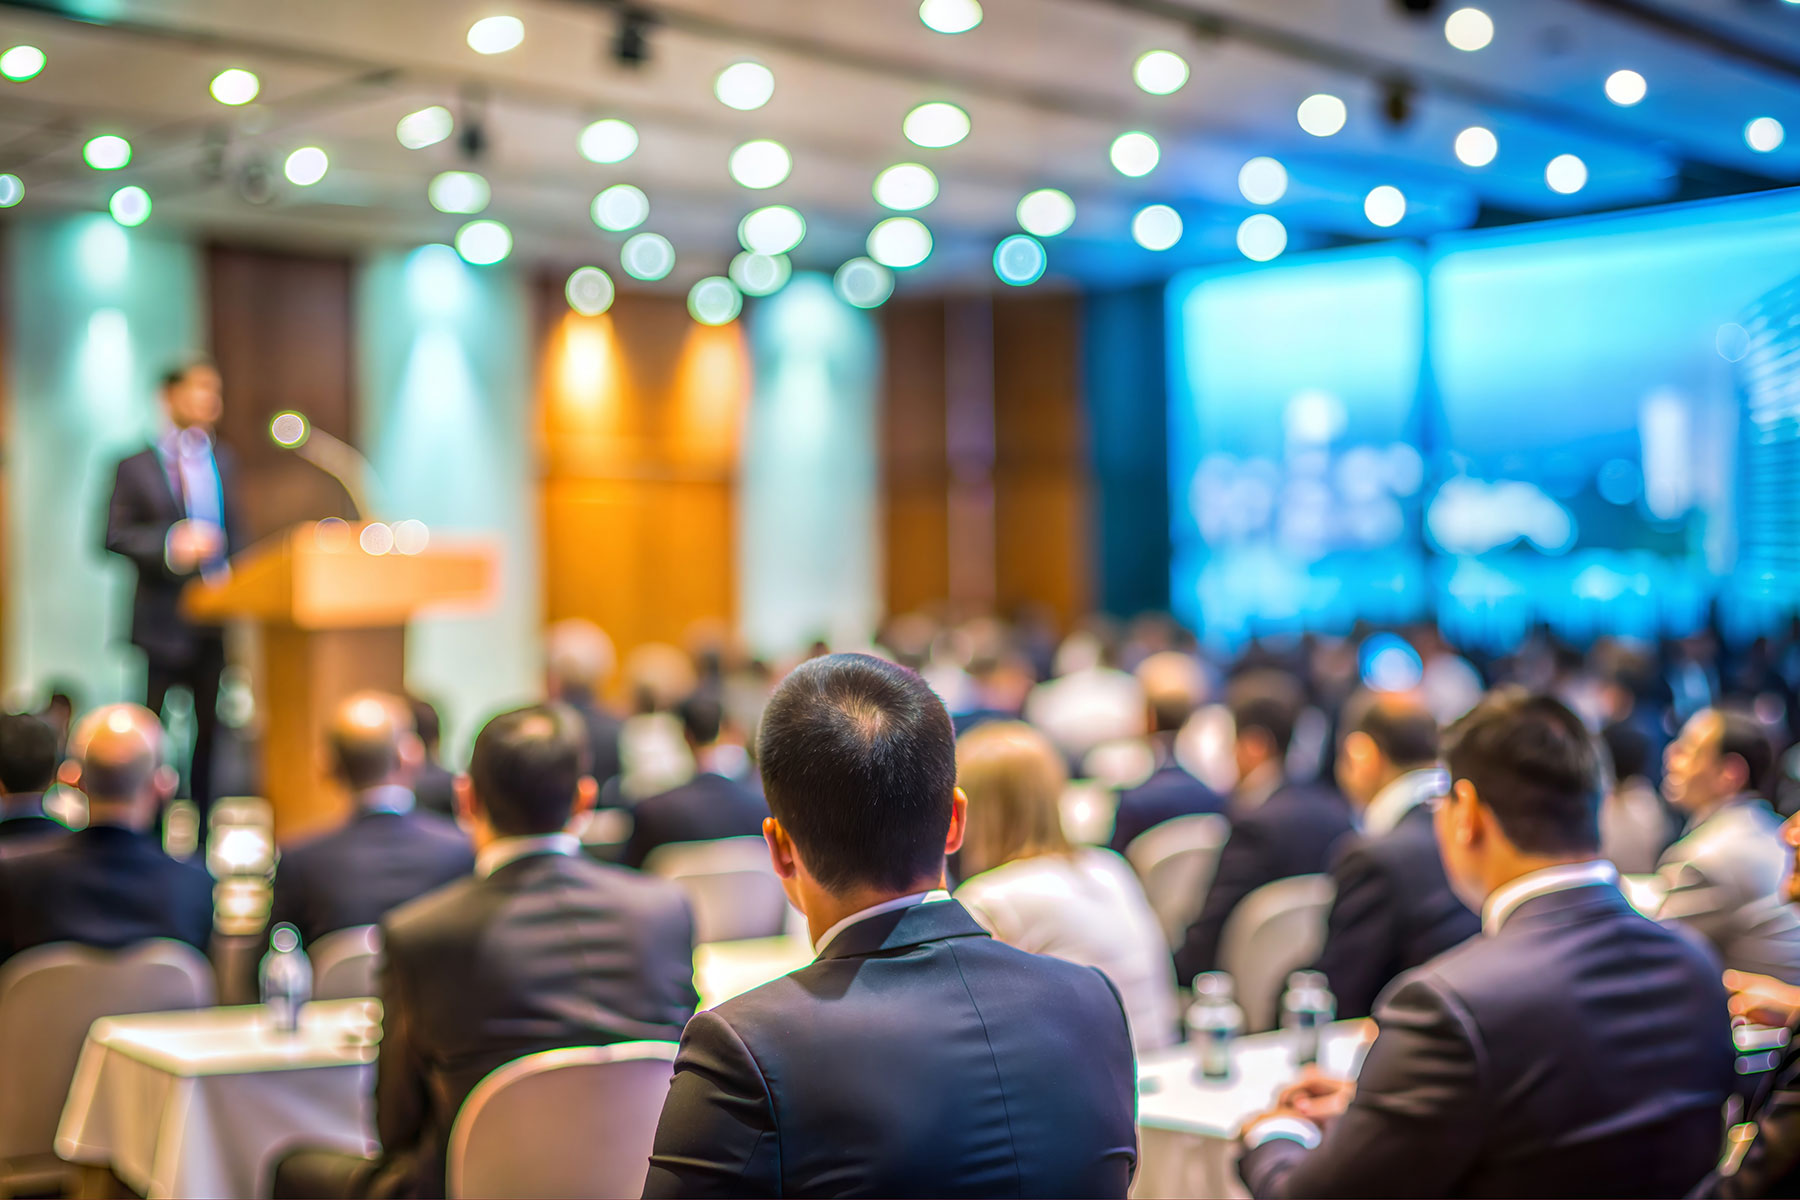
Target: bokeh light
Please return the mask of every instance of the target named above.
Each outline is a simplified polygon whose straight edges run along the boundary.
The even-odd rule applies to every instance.
[[[1444,29],[1446,39],[1451,46],[1460,50],[1471,52],[1484,48],[1491,43],[1494,35],[1494,23],[1487,13],[1478,8],[1466,7],[1452,12],[1446,19]]]
[[[1370,190],[1364,200],[1364,212],[1370,222],[1384,228],[1396,225],[1404,218],[1406,211],[1406,198],[1399,188],[1389,185],[1380,185]]]
[[[1033,237],[1023,234],[1016,234],[1003,239],[996,247],[993,257],[993,267],[998,278],[1009,285],[1024,286],[1034,283],[1043,275],[1047,267],[1047,254],[1042,244]]]
[[[936,176],[929,168],[917,163],[900,163],[885,169],[876,176],[872,189],[875,200],[884,207],[898,211],[913,211],[928,205],[937,197],[939,188]]]
[[[1134,216],[1131,227],[1133,239],[1143,248],[1154,251],[1163,251],[1171,248],[1179,242],[1183,232],[1183,222],[1178,213],[1170,206],[1157,204],[1145,207]]]
[[[611,164],[621,162],[630,157],[639,146],[639,135],[634,126],[623,120],[615,118],[605,118],[591,123],[583,129],[578,139],[578,151],[582,157],[595,164]]]
[[[903,134],[912,142],[925,148],[945,148],[961,142],[970,133],[971,123],[968,114],[956,105],[945,102],[928,102],[912,109],[903,121]]]
[[[917,266],[929,257],[933,242],[931,232],[922,222],[910,217],[893,217],[879,222],[871,232],[867,240],[868,255],[876,262],[889,268],[902,269]]]
[[[524,35],[523,23],[517,17],[502,15],[483,18],[473,23],[467,33],[467,43],[470,48],[483,55],[499,54],[515,48],[522,43]]]
[[[1587,184],[1588,170],[1582,159],[1573,154],[1561,154],[1550,160],[1546,167],[1545,176],[1548,187],[1561,194],[1572,194],[1578,192]]]
[[[284,164],[284,174],[289,181],[297,186],[311,186],[323,179],[329,168],[328,156],[324,150],[314,145],[297,149],[289,154]]]
[[[84,159],[91,168],[98,170],[113,170],[122,168],[130,162],[132,151],[129,141],[117,135],[101,135],[90,139],[85,145],[83,151]]]
[[[798,246],[805,236],[806,224],[802,215],[790,206],[776,205],[757,209],[746,216],[740,223],[738,231],[739,242],[748,251],[768,256],[787,254]]]
[[[458,231],[455,238],[455,248],[464,260],[475,265],[491,265],[503,261],[512,251],[512,237],[509,228],[498,221],[485,219],[466,223]]]
[[[752,111],[765,105],[772,97],[775,84],[773,73],[764,65],[750,61],[740,61],[724,69],[715,79],[714,90],[716,98],[728,107],[741,111]]]
[[[408,114],[400,119],[396,126],[396,136],[401,145],[408,149],[421,149],[445,140],[454,130],[454,117],[445,106],[431,106]]]
[[[1108,155],[1114,168],[1129,177],[1141,177],[1154,170],[1160,159],[1160,149],[1155,139],[1147,133],[1140,131],[1133,131],[1120,135],[1112,144]]]
[[[695,321],[704,325],[715,326],[726,324],[738,317],[742,307],[742,294],[731,280],[722,276],[710,276],[697,281],[689,292],[688,310]]]
[[[290,449],[303,444],[310,435],[309,423],[303,415],[294,411],[284,411],[276,415],[270,422],[270,435],[277,444]]]
[[[239,106],[253,101],[260,92],[260,80],[253,72],[239,68],[230,68],[221,72],[212,79],[209,91],[218,102],[229,106]]]
[[[1251,260],[1261,262],[1272,260],[1285,250],[1288,239],[1286,228],[1279,219],[1268,213],[1257,213],[1248,217],[1239,225],[1236,237],[1236,243],[1241,253]]]
[[[979,0],[921,0],[918,11],[921,22],[928,28],[939,33],[952,35],[967,32],[979,26],[983,18],[983,11]]]
[[[651,232],[634,234],[621,247],[620,255],[622,269],[633,278],[645,281],[657,281],[667,277],[674,267],[676,258],[673,246],[665,236]]]
[[[1244,163],[1238,175],[1238,185],[1240,192],[1247,201],[1259,205],[1273,204],[1285,195],[1288,185],[1288,174],[1282,163],[1272,157],[1257,156]]]
[[[386,555],[394,549],[394,536],[392,528],[384,522],[375,521],[365,525],[359,535],[359,544],[365,553],[375,556]]]
[[[635,228],[648,219],[650,208],[647,196],[639,187],[628,184],[616,184],[599,192],[590,206],[590,214],[595,226],[611,232],[624,232]]]
[[[1466,165],[1473,167],[1486,166],[1496,158],[1498,147],[1497,138],[1490,129],[1480,126],[1471,126],[1460,132],[1455,140],[1454,149],[1457,158]]]
[[[394,551],[402,555],[412,556],[422,553],[429,545],[429,529],[423,521],[415,518],[409,518],[392,525]]]
[[[1297,120],[1302,130],[1315,137],[1329,137],[1341,131],[1347,120],[1347,108],[1343,100],[1335,95],[1327,93],[1319,93],[1307,97],[1297,108]]]
[[[1634,70],[1620,69],[1609,75],[1604,84],[1605,94],[1612,103],[1621,106],[1632,106],[1642,101],[1647,94],[1647,83],[1643,75]]]
[[[474,214],[483,211],[491,199],[491,190],[485,178],[478,173],[466,171],[445,171],[434,177],[428,187],[428,198],[433,207],[442,212],[457,214]]]
[[[565,296],[571,309],[584,316],[595,316],[606,312],[614,302],[616,291],[612,278],[601,268],[589,265],[578,268],[570,274],[565,285]]]
[[[866,309],[878,307],[892,295],[894,284],[894,274],[882,265],[864,257],[857,257],[844,262],[835,273],[833,283],[834,289],[841,299],[856,307]]]
[[[1141,90],[1153,95],[1167,95],[1175,92],[1185,85],[1190,76],[1190,69],[1186,60],[1174,52],[1159,49],[1149,51],[1139,56],[1134,65],[1133,72],[1134,81]]]
[[[15,206],[21,202],[24,196],[24,185],[19,176],[9,173],[0,173],[0,208],[9,208]]]
[[[46,62],[46,56],[38,47],[26,44],[12,46],[0,56],[0,74],[15,82],[25,82],[41,72]]]
[[[131,227],[141,225],[150,215],[152,207],[151,198],[143,187],[132,185],[115,190],[109,201],[109,212],[120,225]]]
[[[1747,124],[1745,130],[1745,141],[1751,149],[1760,153],[1771,152],[1781,146],[1785,138],[1785,131],[1781,122],[1773,117],[1763,116],[1754,119]]]
[[[1066,231],[1072,224],[1076,215],[1076,208],[1072,199],[1063,191],[1052,188],[1042,188],[1029,193],[1021,199],[1015,211],[1019,224],[1027,233],[1040,237],[1051,237]]]
[[[760,190],[777,186],[788,177],[792,165],[791,156],[782,144],[772,140],[760,139],[744,143],[732,151],[728,161],[728,171],[734,181],[747,188]]]
[[[734,257],[728,271],[729,278],[746,296],[763,297],[774,293],[786,284],[791,275],[791,265],[785,255],[768,255],[745,250]]]

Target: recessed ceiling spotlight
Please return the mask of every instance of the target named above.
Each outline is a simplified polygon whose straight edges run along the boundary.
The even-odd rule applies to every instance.
[[[445,140],[454,131],[454,119],[449,109],[443,106],[431,106],[411,113],[400,119],[396,127],[397,140],[407,149],[421,149]]]
[[[1577,193],[1586,185],[1588,178],[1588,168],[1581,158],[1573,154],[1564,153],[1555,157],[1547,165],[1545,175],[1547,184],[1553,190],[1564,195]]]
[[[1076,213],[1075,203],[1065,192],[1050,187],[1029,192],[1018,204],[1016,214],[1020,226],[1028,233],[1041,237],[1051,237],[1066,231],[1073,223]]]
[[[442,212],[460,214],[476,214],[487,208],[491,195],[490,188],[484,177],[477,173],[465,171],[446,171],[435,176],[428,186],[428,198],[433,207]]]
[[[490,265],[500,262],[510,255],[513,245],[511,233],[507,226],[498,221],[484,219],[465,223],[455,236],[455,248],[464,260],[474,265]]]
[[[921,21],[928,28],[939,33],[952,35],[967,32],[979,26],[983,18],[982,5],[976,0],[922,0],[918,10]]]
[[[1643,100],[1647,93],[1647,83],[1643,75],[1634,70],[1623,69],[1612,72],[1605,81],[1604,90],[1608,99],[1616,105],[1626,107],[1635,105]]]
[[[1190,78],[1190,69],[1186,60],[1174,52],[1160,49],[1146,52],[1137,59],[1133,71],[1133,78],[1139,88],[1152,95],[1168,95],[1180,90]]]
[[[1273,157],[1259,156],[1246,161],[1238,174],[1238,184],[1240,192],[1247,201],[1259,205],[1269,205],[1281,199],[1288,187],[1288,175],[1284,166]]]
[[[884,266],[897,269],[914,267],[925,261],[931,253],[933,241],[930,231],[922,222],[910,217],[894,217],[878,222],[867,239],[867,250],[872,259]]]
[[[1371,190],[1365,198],[1364,207],[1365,214],[1371,223],[1383,228],[1392,227],[1404,218],[1406,211],[1406,200],[1400,189],[1391,185],[1380,185]]]
[[[627,274],[642,281],[657,281],[663,279],[673,270],[676,260],[673,246],[665,236],[651,232],[642,232],[634,235],[623,244],[620,251],[621,265]]]
[[[1141,177],[1154,170],[1160,159],[1160,149],[1155,139],[1149,134],[1139,131],[1133,131],[1120,135],[1112,144],[1109,153],[1110,160],[1115,168],[1127,177]]]
[[[872,189],[874,199],[884,207],[898,211],[912,211],[929,205],[938,195],[938,182],[934,173],[924,166],[916,163],[901,163],[885,169],[875,177]]]
[[[611,306],[617,292],[612,280],[603,269],[596,266],[583,266],[572,272],[565,284],[565,296],[572,310],[584,316],[597,316],[607,311]]]
[[[1279,219],[1268,213],[1254,213],[1240,223],[1236,237],[1236,243],[1241,253],[1251,260],[1261,262],[1271,260],[1281,254],[1287,245],[1288,237],[1285,227]]]
[[[1347,109],[1343,100],[1333,94],[1321,93],[1308,96],[1297,108],[1297,121],[1304,131],[1315,137],[1327,137],[1337,134],[1344,126],[1347,119]]]
[[[601,191],[591,204],[590,215],[597,227],[610,232],[624,232],[640,226],[649,216],[650,206],[647,196],[641,189],[629,184],[616,184]]]
[[[1497,138],[1491,130],[1481,126],[1470,126],[1457,135],[1454,144],[1454,150],[1458,159],[1466,165],[1473,167],[1486,166],[1494,160],[1498,150]]]
[[[468,30],[467,41],[470,48],[483,55],[499,54],[516,48],[523,41],[524,31],[522,21],[515,17],[502,15],[484,18],[475,22]]]
[[[24,82],[34,77],[42,71],[47,58],[42,50],[32,45],[22,44],[10,48],[0,55],[0,74],[15,82]]]
[[[84,147],[84,159],[91,168],[98,170],[109,170],[120,169],[130,163],[132,150],[129,140],[115,135],[100,135],[89,140]]]
[[[329,161],[325,151],[318,147],[309,146],[296,149],[285,160],[284,173],[289,181],[298,186],[312,186],[324,178],[329,166]]]
[[[211,95],[221,103],[230,106],[239,106],[254,100],[260,91],[260,82],[258,77],[250,71],[231,67],[221,72],[212,79],[210,86]]]
[[[1041,278],[1047,267],[1047,254],[1043,245],[1034,238],[1024,234],[1015,234],[1004,239],[997,245],[993,257],[993,266],[998,279],[1012,286],[1027,286]]]
[[[579,136],[578,149],[583,158],[598,164],[614,164],[629,158],[639,146],[639,134],[629,122],[614,118],[607,118],[590,123]]]
[[[866,309],[878,307],[891,296],[894,286],[894,274],[885,267],[865,257],[855,257],[843,263],[834,275],[834,289],[841,299],[856,307]]]
[[[961,142],[970,133],[971,123],[968,114],[958,106],[945,102],[930,102],[914,107],[903,120],[903,134],[917,145],[928,148],[945,148]]]
[[[1785,138],[1785,131],[1781,122],[1773,117],[1764,116],[1754,119],[1748,123],[1745,129],[1746,143],[1751,149],[1760,153],[1768,153],[1781,146]]]
[[[133,185],[118,189],[109,200],[109,212],[120,225],[134,227],[142,224],[150,215],[152,206],[150,195],[141,187]]]
[[[1178,243],[1183,233],[1183,223],[1178,213],[1170,206],[1157,204],[1145,207],[1134,216],[1131,228],[1133,239],[1143,248],[1158,252],[1168,250]]]
[[[728,107],[741,111],[752,111],[765,105],[772,96],[775,84],[773,73],[767,67],[755,62],[741,61],[725,68],[715,79],[714,89],[716,98]]]
[[[777,186],[787,178],[791,171],[792,163],[790,153],[778,142],[764,139],[747,142],[737,147],[728,158],[728,171],[734,181],[745,187],[760,190]]]
[[[1480,8],[1466,7],[1452,12],[1446,20],[1444,30],[1446,39],[1452,47],[1469,52],[1478,51],[1491,43],[1494,35],[1494,25],[1490,16]]]

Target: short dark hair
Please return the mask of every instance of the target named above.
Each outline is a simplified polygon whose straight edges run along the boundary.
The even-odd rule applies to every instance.
[[[1602,739],[1610,757],[1615,778],[1621,783],[1635,777],[1649,778],[1653,748],[1649,736],[1636,726],[1621,721],[1607,725],[1602,731]]]
[[[216,366],[210,358],[197,355],[174,363],[164,370],[159,378],[159,388],[165,390],[177,386],[193,371],[204,367],[216,370]]]
[[[1227,705],[1239,736],[1249,730],[1260,730],[1270,738],[1278,755],[1286,756],[1304,701],[1303,690],[1291,674],[1273,668],[1254,668],[1241,673],[1231,680],[1227,688]]]
[[[415,732],[427,750],[435,750],[441,739],[441,719],[437,709],[431,702],[417,695],[408,694],[406,699],[411,712]]]
[[[342,732],[334,731],[328,735],[334,771],[350,789],[358,791],[378,786],[395,771],[400,761],[397,730],[394,737],[383,734],[345,736]]]
[[[1361,732],[1371,740],[1384,758],[1398,767],[1415,767],[1435,762],[1439,752],[1439,727],[1435,717],[1415,695],[1362,691],[1347,701],[1343,714],[1343,735]]]
[[[1747,790],[1760,793],[1768,782],[1774,762],[1773,746],[1761,721],[1752,712],[1736,706],[1726,705],[1713,709],[1719,720],[1720,737],[1718,749],[1720,756],[1736,755],[1745,763],[1747,770]]]
[[[0,792],[11,794],[42,792],[48,789],[54,780],[57,763],[57,735],[49,724],[31,714],[0,714]]]
[[[952,724],[943,703],[919,675],[897,664],[862,654],[834,654],[813,659],[796,668],[775,690],[763,714],[758,759],[771,812],[794,839],[811,874],[828,890],[841,893],[859,884],[893,890],[909,887],[941,871],[956,782],[956,747]]]
[[[1520,850],[1533,856],[1595,854],[1600,848],[1599,816],[1603,793],[1599,754],[1593,737],[1572,710],[1551,696],[1530,693],[1520,688],[1498,688],[1445,732],[1444,757],[1454,780],[1469,780],[1482,802],[1493,812],[1504,835]]]
[[[711,745],[719,739],[724,720],[723,706],[718,696],[711,692],[703,690],[690,696],[678,706],[678,712],[686,736],[699,746]]]
[[[561,831],[571,817],[580,781],[585,773],[585,741],[579,716],[559,702],[520,707],[491,718],[476,736],[467,771],[476,800],[496,833],[502,836],[540,835]]]

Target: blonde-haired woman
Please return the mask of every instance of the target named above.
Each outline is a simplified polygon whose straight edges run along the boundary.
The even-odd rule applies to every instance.
[[[1068,778],[1060,755],[1040,732],[1020,722],[995,722],[973,728],[958,743],[958,783],[968,798],[968,824],[960,862],[968,877],[955,894],[976,919],[1002,941],[1026,951],[1047,954],[1100,969],[1120,992],[1137,1049],[1146,1051],[1172,1044],[1176,1031],[1175,983],[1171,958],[1160,927],[1134,874],[1120,856],[1101,848],[1071,847],[1061,827],[1060,799]]]

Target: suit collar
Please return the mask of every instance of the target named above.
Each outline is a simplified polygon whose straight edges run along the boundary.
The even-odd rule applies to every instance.
[[[45,818],[42,793],[15,793],[0,796],[0,821],[33,818]]]
[[[1612,863],[1603,858],[1556,866],[1528,873],[1496,889],[1482,907],[1483,932],[1491,937],[1502,931],[1516,914],[1521,917],[1585,904],[1598,895],[1624,902],[1618,887],[1619,872]]]
[[[819,953],[819,960],[860,957],[904,949],[928,942],[960,937],[990,936],[958,901],[952,900],[916,904],[882,913],[853,923],[835,934]]]

